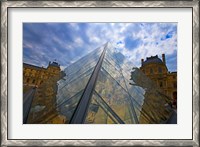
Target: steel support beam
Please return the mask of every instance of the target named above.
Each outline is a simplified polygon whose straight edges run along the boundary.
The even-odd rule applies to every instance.
[[[36,89],[36,87],[33,88],[24,95],[23,110],[23,124],[26,124],[28,119],[28,117],[31,107],[34,96]]]
[[[77,106],[73,115],[71,118],[70,122],[68,123],[73,124],[83,124],[85,120],[87,112],[91,97],[92,97],[93,91],[95,87],[98,75],[101,68],[102,64],[105,54],[107,46],[107,44],[106,44],[102,53],[98,61],[90,78],[83,93],[79,102],[77,105]]]

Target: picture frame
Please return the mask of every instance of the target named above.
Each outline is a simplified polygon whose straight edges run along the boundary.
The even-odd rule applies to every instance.
[[[69,145],[78,146],[136,146],[140,145],[149,146],[199,146],[199,81],[199,5],[198,1],[34,1],[2,1],[1,4],[1,69],[1,132],[1,146],[33,146],[37,145],[42,146],[71,146]],[[44,7],[53,8],[72,8],[81,7],[89,9],[90,8],[130,8],[161,8],[159,9],[168,8],[173,8],[177,9],[186,8],[191,8],[192,10],[192,63],[192,116],[192,139],[172,139],[174,138],[166,139],[157,139],[153,138],[149,139],[109,139],[69,139],[39,139],[41,138],[33,139],[9,139],[9,133],[8,129],[9,121],[8,110],[9,97],[14,95],[10,92],[9,66],[10,66],[9,59],[9,46],[10,48],[9,39],[9,32],[12,31],[8,29],[9,19],[9,10],[13,8],[46,8]]]

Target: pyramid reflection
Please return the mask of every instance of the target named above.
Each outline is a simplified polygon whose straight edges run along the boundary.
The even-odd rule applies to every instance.
[[[33,110],[33,107],[30,114],[28,123],[60,123],[83,124],[157,124],[166,123],[172,113],[172,109],[168,104],[170,99],[162,93],[162,91],[136,67],[132,68],[133,65],[127,61],[124,55],[116,51],[110,42],[106,44],[90,53],[69,66],[64,70],[65,76],[57,82],[56,90],[51,99],[54,100],[51,109],[47,110],[43,109],[39,113]],[[45,82],[42,86],[45,87]],[[46,108],[45,104],[43,104]]]

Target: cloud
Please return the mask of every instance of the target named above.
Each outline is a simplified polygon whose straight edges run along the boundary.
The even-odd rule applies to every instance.
[[[101,46],[109,41],[114,45],[115,49],[125,55],[126,58],[135,66],[139,67],[140,65],[141,58],[146,58],[146,57],[164,53],[166,54],[166,60],[169,61],[169,69],[176,70],[177,50],[177,23],[23,23],[23,56],[24,62],[26,62],[40,66],[47,66],[49,61],[56,59],[62,67],[66,67],[73,62],[79,59],[91,51]]]
[[[125,48],[121,51],[131,60],[134,65],[138,67],[141,66],[140,62],[142,58],[144,59],[147,57],[157,55],[164,53],[167,55],[171,55],[168,57],[172,58],[171,57],[177,58],[176,54],[177,50],[177,28],[176,24],[172,23],[144,23],[140,24],[138,23],[137,25],[129,26],[129,35],[127,35],[128,39],[126,37],[125,42]],[[136,32],[132,32],[130,31],[134,28],[138,28]],[[168,68],[171,69],[176,70],[176,68]],[[166,38],[164,39],[162,41],[162,38]],[[176,64],[176,63],[177,62],[173,63]],[[168,65],[171,66],[173,65]]]
[[[125,38],[125,47],[129,50],[133,50],[139,46],[142,42],[142,40],[138,38],[135,39],[130,37],[126,37],[128,38]]]

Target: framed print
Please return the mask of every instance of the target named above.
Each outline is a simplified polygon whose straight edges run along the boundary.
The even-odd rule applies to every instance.
[[[140,145],[155,146],[199,146],[199,69],[199,8],[198,1],[136,1],[56,1],[3,1],[1,5],[1,70],[1,146],[8,146],[63,146],[71,145],[78,146],[124,146],[136,146]]]

